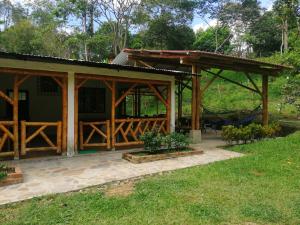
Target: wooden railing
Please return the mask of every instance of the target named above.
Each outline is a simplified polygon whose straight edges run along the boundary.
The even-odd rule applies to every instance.
[[[15,139],[14,134],[13,130],[12,132],[14,126],[14,122],[12,121],[0,121],[0,156],[4,157],[9,156],[14,156],[14,150],[8,149],[3,149],[6,143],[8,146],[13,145]],[[10,145],[9,141],[13,142]]]
[[[107,147],[107,149],[109,149],[111,145],[111,137],[110,132],[111,134],[110,127],[110,120],[106,120],[108,121],[98,122],[80,122],[80,149],[82,150],[87,147]],[[87,134],[89,135],[84,135]]]
[[[164,134],[168,133],[167,132],[167,119],[165,118],[131,118],[127,119],[116,119],[115,122],[115,126],[116,128],[114,132],[113,130],[113,135],[115,146],[126,146],[143,144],[144,143],[140,140],[140,136],[144,134],[145,132],[154,131]]]
[[[62,124],[59,120],[59,122],[31,122],[21,121],[21,154],[25,156],[27,152],[32,151],[45,151],[54,150],[58,153],[61,153],[62,139]],[[47,146],[43,147],[37,146],[39,147],[28,147],[31,141],[37,137],[39,136],[49,145]],[[46,131],[46,129],[51,128],[51,127],[55,129],[56,129],[56,143],[54,143],[44,131]],[[30,134],[29,133],[29,128],[35,128],[35,131]]]

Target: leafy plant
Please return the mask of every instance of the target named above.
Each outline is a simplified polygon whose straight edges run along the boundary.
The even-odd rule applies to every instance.
[[[162,139],[161,135],[157,132],[151,131],[153,132],[146,132],[143,136],[142,134],[141,139],[144,143],[144,149],[148,151],[153,153],[157,152],[161,150],[162,143]]]
[[[0,180],[5,179],[3,178],[7,177],[7,168],[4,164],[0,164]]]
[[[281,131],[281,127],[278,123],[274,123],[268,126],[263,126],[259,124],[254,124],[254,123],[247,126],[239,128],[235,127],[231,125],[222,127],[222,138],[230,144],[234,141],[238,143],[243,140],[243,143],[247,143],[248,141],[259,140],[263,138],[273,138],[279,135]]]
[[[188,138],[184,135],[185,134],[179,133],[174,132],[164,137],[164,144],[167,146],[168,150],[173,150],[173,149],[177,150],[185,148],[187,148],[189,144]]]

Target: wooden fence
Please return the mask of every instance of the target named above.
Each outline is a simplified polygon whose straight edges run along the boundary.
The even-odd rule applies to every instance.
[[[99,122],[80,122],[80,149],[82,150],[87,147],[107,147],[107,149],[110,149],[111,145],[111,137],[110,132],[111,134],[110,127],[110,120],[105,120],[107,121]],[[83,134],[88,133],[88,136]]]
[[[115,138],[115,146],[127,146],[143,144],[144,143],[140,140],[140,136],[144,134],[145,132],[157,130],[156,131],[163,134],[167,134],[167,119],[165,118],[130,118],[128,119],[116,119],[115,121],[115,125],[116,129],[113,132],[113,138]]]
[[[31,122],[21,121],[21,154],[25,156],[27,152],[32,151],[45,151],[54,150],[58,153],[61,153],[62,141],[62,125],[61,121],[57,122]],[[49,146],[39,147],[28,147],[31,141],[37,137],[40,136],[48,145]],[[45,132],[49,127],[53,127],[56,128],[56,143],[53,143],[53,142]],[[35,128],[35,131],[30,134],[29,133],[29,128]]]
[[[15,154],[13,148],[11,151],[10,146],[12,146],[14,144],[14,140],[15,140],[13,129],[14,129],[14,121],[0,121],[0,155],[1,157],[12,156]],[[4,149],[5,145],[5,143],[8,149]]]

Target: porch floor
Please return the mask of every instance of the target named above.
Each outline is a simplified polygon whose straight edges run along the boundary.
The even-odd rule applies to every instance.
[[[202,143],[193,146],[203,150],[205,154],[158,161],[140,164],[133,164],[121,158],[124,151],[104,152],[88,155],[81,155],[71,158],[53,158],[31,159],[9,162],[8,163],[14,165],[18,165],[24,173],[24,183],[0,188],[0,205],[15,202],[49,194],[61,193],[78,190],[92,186],[105,184],[110,182],[124,180],[136,177],[184,168],[211,163],[213,162],[242,156],[242,154],[221,149],[217,147],[225,144],[219,139],[206,137]]]

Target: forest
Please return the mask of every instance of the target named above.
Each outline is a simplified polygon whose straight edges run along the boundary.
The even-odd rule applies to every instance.
[[[257,0],[32,0],[24,1],[0,0],[0,51],[49,56],[103,62],[107,62],[125,48],[148,49],[189,50],[200,50],[255,59],[294,66],[294,70],[284,74],[272,81],[270,93],[271,105],[271,112],[295,118],[300,116],[300,80],[299,75],[300,57],[300,0],[275,0],[270,8],[263,8],[261,2]],[[205,97],[205,104],[216,111],[248,109],[254,108],[260,100],[242,91],[232,92],[233,87],[226,83],[220,81],[215,84]],[[194,20],[198,20],[205,25],[196,30],[191,26]],[[189,108],[185,108],[185,113],[189,114]],[[229,72],[228,76],[238,77]]]

